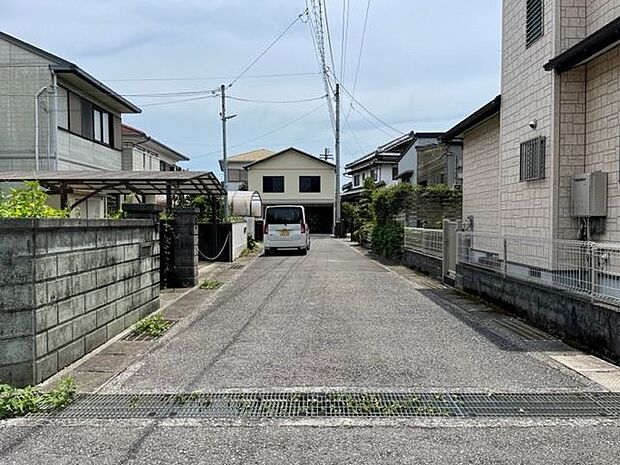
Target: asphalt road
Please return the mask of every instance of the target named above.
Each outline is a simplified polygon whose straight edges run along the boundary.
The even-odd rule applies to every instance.
[[[285,255],[258,258],[235,280],[225,284],[215,299],[197,306],[192,316],[172,328],[157,347],[103,388],[104,393],[161,393],[223,390],[261,390],[270,391],[327,389],[489,392],[551,392],[600,391],[604,388],[552,361],[534,346],[530,350],[487,328],[483,320],[459,314],[436,299],[424,282],[407,281],[339,240],[315,237],[309,256]],[[0,463],[369,463],[617,463],[620,451],[620,420],[577,419],[560,421],[499,419],[492,421],[441,418],[401,420],[355,420],[338,419],[253,421],[143,420],[55,420],[23,419],[0,423]]]

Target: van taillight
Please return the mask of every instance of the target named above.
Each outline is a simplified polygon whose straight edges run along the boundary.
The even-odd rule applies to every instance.
[[[301,225],[301,233],[304,234],[305,234],[306,230],[306,226],[303,222]]]
[[[268,225],[266,222],[264,225],[264,235],[268,235]]]

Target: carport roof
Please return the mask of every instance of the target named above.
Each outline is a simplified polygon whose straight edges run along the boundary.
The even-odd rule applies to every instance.
[[[166,195],[169,187],[172,195],[212,195],[221,196],[226,195],[225,189],[212,172],[174,171],[122,171],[89,170],[85,171],[22,171],[0,172],[0,182],[11,182],[38,181],[40,185],[50,190],[51,194],[79,192],[110,194],[120,194],[133,193],[141,195]]]

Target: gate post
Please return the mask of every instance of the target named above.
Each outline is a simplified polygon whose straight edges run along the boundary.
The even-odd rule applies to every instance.
[[[174,261],[174,273],[176,285],[180,287],[194,287],[198,282],[198,225],[196,221],[196,217],[199,212],[199,208],[174,208],[173,212],[175,219]]]

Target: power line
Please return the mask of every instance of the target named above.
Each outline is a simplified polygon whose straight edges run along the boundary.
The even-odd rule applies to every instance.
[[[159,102],[140,104],[141,107],[145,107],[156,106],[172,104],[201,100],[204,100],[210,98],[217,97],[215,96],[202,96],[200,97],[196,97],[184,99],[175,100]]]
[[[301,18],[308,13],[307,8],[305,11],[298,15],[292,23],[287,26],[285,30],[281,33],[242,71],[227,87],[230,88],[250,69],[276,44]]]
[[[357,113],[366,121],[378,130],[380,131],[388,137],[392,138],[394,136],[393,135],[384,130],[383,127],[380,126],[375,122],[371,120],[365,115],[361,112],[355,107],[352,107],[353,111]]]
[[[361,108],[370,116],[378,122],[384,126],[392,130],[400,135],[406,134],[404,132],[396,128],[377,116],[357,100],[345,86],[340,83],[341,87],[349,97],[353,103],[354,102]]]
[[[354,79],[353,83],[352,94],[355,95],[357,82],[358,77],[360,68],[361,61],[365,38],[369,13],[370,4],[371,0],[367,0],[367,4],[361,39],[360,46],[356,68]],[[351,100],[351,106],[347,112],[350,113],[353,102]]]
[[[318,10],[317,4],[315,0],[310,0],[312,7],[312,11],[314,15],[314,22],[309,14],[308,16],[308,22],[315,47],[315,52],[319,68],[321,72],[323,82],[326,96],[326,100],[332,128],[335,133],[335,127],[336,129],[334,110],[331,101],[330,87],[331,83],[329,79],[329,68],[327,67],[325,53],[325,42],[323,28],[323,20]],[[306,4],[308,7],[308,0],[306,0]]]
[[[323,11],[325,19],[327,38],[329,49],[332,69],[336,70],[335,69],[335,63],[332,45],[331,35],[328,18],[327,6],[327,2],[323,1]],[[319,6],[321,5],[321,1],[319,0]]]
[[[265,133],[242,142],[231,146],[230,148],[235,148],[243,146],[251,143],[287,128],[296,123],[304,119],[312,114],[316,112],[323,107],[323,102],[320,105],[311,110],[299,117],[278,128],[269,131]],[[215,151],[202,155],[192,157],[192,159],[199,158],[203,158],[215,154],[219,153],[219,151]]]
[[[348,31],[349,27],[350,9],[350,0],[343,0],[342,17],[341,45],[341,52],[340,81],[343,82],[345,81],[346,58],[347,53]]]
[[[325,95],[320,96],[311,98],[294,100],[282,100],[278,101],[262,100],[256,100],[250,99],[231,96],[227,95],[226,98],[237,101],[254,103],[275,104],[290,104],[308,102],[320,100],[324,99]]]
[[[146,82],[153,81],[151,82],[184,81],[202,81],[213,80],[215,81],[225,79],[232,79],[237,76],[208,76],[206,77],[197,77],[193,78],[183,77],[170,77],[148,78],[109,79],[103,79],[104,81],[111,82]],[[320,74],[316,72],[300,72],[296,73],[279,73],[255,75],[249,75],[238,77],[238,79],[253,79],[272,78],[281,77],[314,76]]]

